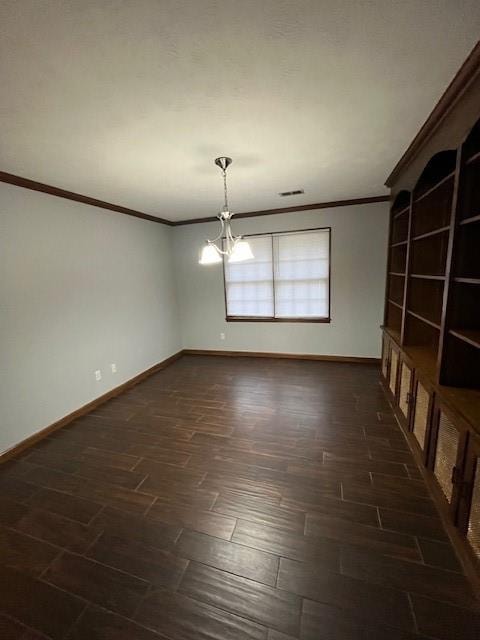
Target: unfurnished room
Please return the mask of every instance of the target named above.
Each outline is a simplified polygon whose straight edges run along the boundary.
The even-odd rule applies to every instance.
[[[480,3],[475,0],[1,0],[0,5],[0,640],[479,640],[480,634]]]

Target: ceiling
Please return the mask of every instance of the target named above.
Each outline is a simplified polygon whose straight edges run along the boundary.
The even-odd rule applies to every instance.
[[[0,7],[0,170],[172,220],[211,216],[221,208],[223,195],[220,171],[212,162],[217,155],[231,155],[234,161],[229,171],[230,200],[233,211],[247,211],[385,194],[383,182],[478,39],[480,28],[480,2],[469,0],[117,0],[2,0]],[[281,199],[277,192],[303,188],[304,195]]]

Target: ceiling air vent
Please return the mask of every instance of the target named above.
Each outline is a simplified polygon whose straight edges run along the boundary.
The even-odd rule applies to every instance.
[[[293,196],[303,194],[305,190],[301,189],[296,189],[298,190],[293,190],[289,191],[281,192],[278,194],[282,197]]]

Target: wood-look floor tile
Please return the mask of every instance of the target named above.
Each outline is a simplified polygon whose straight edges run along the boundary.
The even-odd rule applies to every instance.
[[[288,633],[298,633],[300,624],[301,598],[287,592],[210,567],[195,563],[190,563],[180,586],[180,591],[193,598],[261,624]]]
[[[95,502],[56,491],[49,489],[41,489],[28,501],[32,506],[46,510],[85,524],[88,524],[93,517],[102,509],[102,505]]]
[[[334,540],[338,542],[374,550],[379,553],[414,560],[422,560],[414,537],[403,534],[382,530],[378,528],[351,522],[337,518],[309,512],[306,517],[305,535],[309,537]]]
[[[218,492],[239,493],[272,500],[278,505],[281,498],[281,490],[275,483],[266,481],[262,482],[256,479],[237,477],[234,475],[218,473],[207,473],[205,480],[200,485],[201,488],[209,491]]]
[[[30,577],[23,573],[0,566],[0,602],[2,611],[28,626],[38,630],[54,640],[62,640],[73,623],[85,607],[84,601],[53,586],[36,579]]]
[[[407,595],[397,590],[380,586],[346,576],[330,572],[319,572],[307,563],[303,563],[281,558],[277,586],[288,591],[312,600],[333,606],[343,610],[356,617],[367,617],[374,625],[379,624],[387,625],[410,631],[413,631],[413,620]]]
[[[405,496],[395,491],[391,491],[387,489],[378,489],[359,486],[354,486],[344,482],[343,487],[343,498],[348,501],[356,502],[373,505],[388,509],[394,509],[416,514],[423,515],[433,516],[437,514],[436,509],[431,499],[414,496]]]
[[[162,463],[158,463],[148,459],[144,459],[136,466],[135,471],[145,474],[147,478],[145,482],[142,486],[144,491],[151,490],[160,490],[165,483],[178,483],[180,482],[186,486],[197,487],[205,476],[204,472],[195,471],[189,468],[184,468],[180,471],[175,467],[171,465]]]
[[[430,637],[440,640],[477,640],[480,636],[480,615],[468,609],[451,605],[414,594],[412,598],[413,607],[419,631]]]
[[[228,495],[221,495],[214,505],[213,510],[222,514],[255,522],[264,523],[282,530],[292,532],[303,533],[304,523],[304,514],[300,511],[276,506],[261,498],[255,498],[251,496],[246,496],[232,494]]]
[[[141,516],[135,516],[129,513],[110,507],[106,507],[95,519],[90,527],[97,535],[105,532],[109,534],[128,538],[140,544],[160,549],[169,549],[174,544],[181,532],[181,527],[157,521]]]
[[[309,540],[301,536],[289,533],[267,525],[242,520],[238,520],[232,537],[232,541],[245,546],[261,550],[279,556],[306,562],[313,562],[318,566],[319,570],[324,569],[335,571],[339,571],[339,547],[336,543],[326,540]]]
[[[445,542],[441,542],[419,538],[418,541],[421,551],[425,563],[440,568],[457,572],[462,574],[462,569],[451,544]]]
[[[379,473],[387,475],[400,476],[407,477],[407,472],[404,465],[400,463],[390,462],[385,462],[380,460],[366,459],[357,461],[332,454],[326,453],[324,459],[324,465],[325,469],[339,472],[347,470],[351,471],[355,470],[360,471],[362,470],[374,473]]]
[[[101,536],[99,540],[88,551],[87,556],[101,563],[120,570],[142,579],[148,582],[155,587],[162,587],[176,589],[188,564],[187,560],[178,557],[167,550],[150,547],[139,543],[129,538],[107,533]]]
[[[145,628],[134,622],[132,620],[93,605],[90,605],[73,628],[68,637],[69,640],[167,640],[166,636],[161,636],[155,632]]]
[[[25,514],[29,509],[29,507],[17,501],[6,498],[0,497],[0,524],[9,527],[14,526]]]
[[[87,463],[79,465],[74,475],[76,475],[96,483],[101,483],[118,486],[125,489],[134,490],[145,478],[145,474],[132,470],[126,470],[104,466],[96,466]]]
[[[63,517],[57,514],[32,507],[25,512],[12,526],[17,530],[24,533],[55,545],[78,553],[83,553],[93,541],[97,534],[93,529],[83,524]]]
[[[171,639],[192,640],[265,640],[267,632],[266,628],[245,618],[234,615],[222,610],[177,593],[173,593],[166,591],[157,591],[143,601],[134,619],[149,628],[153,629]]]
[[[294,500],[286,499],[282,499],[281,504],[292,509],[299,509],[306,512],[327,515],[353,522],[368,525],[373,527],[379,526],[377,510],[374,506],[351,502],[346,501],[325,496],[324,498],[318,499],[313,503],[309,502],[303,503]]]
[[[173,440],[170,444],[170,448],[166,448],[163,446],[154,446],[142,444],[136,444],[131,446],[128,451],[132,454],[141,458],[146,458],[158,463],[163,463],[175,466],[184,467],[190,458],[191,454],[175,449],[175,443]]]
[[[303,640],[387,640],[426,640],[416,634],[382,625],[373,626],[367,615],[352,616],[350,612],[317,602],[304,599],[300,638]]]
[[[51,562],[58,555],[59,549],[51,545],[23,534],[12,529],[8,529],[0,526],[0,564],[29,574],[33,576],[39,575]]]
[[[148,516],[149,519],[166,523],[181,528],[187,528],[202,533],[227,540],[230,540],[236,523],[236,519],[218,514],[214,512],[196,509],[186,506],[177,506],[175,503],[157,500],[149,511]]]
[[[145,491],[157,497],[156,502],[168,503],[180,507],[188,507],[203,510],[207,510],[211,508],[218,497],[218,493],[213,491],[208,491],[202,488],[191,487],[182,483],[178,483],[169,481],[150,483],[148,476],[146,481],[139,486],[138,491]]]
[[[0,475],[0,496],[2,497],[21,502],[30,498],[35,494],[38,489],[35,482],[29,480],[29,476],[37,471],[36,468],[24,475],[26,481],[4,475]]]
[[[217,538],[185,529],[180,536],[175,548],[175,553],[182,557],[212,566],[219,569],[233,573],[237,575],[270,585],[275,585],[278,568],[278,558],[271,554]]]
[[[385,489],[401,493],[407,496],[416,496],[424,498],[429,498],[428,491],[424,482],[422,481],[379,474],[372,474],[372,480],[373,488],[382,490]]]
[[[68,493],[74,494],[85,481],[76,476],[49,468],[41,467],[37,467],[26,475],[26,480],[33,485],[36,485],[35,490],[38,490],[38,487],[48,488]],[[34,491],[32,491],[27,497],[31,497]]]
[[[378,585],[392,587],[444,601],[461,606],[474,606],[477,602],[469,584],[464,576],[451,572],[446,572],[437,568],[423,565],[415,562],[411,562],[345,547],[342,551],[341,558],[342,574]]]
[[[136,514],[143,514],[155,502],[155,496],[147,494],[142,491],[135,491],[114,485],[110,485],[84,481],[76,490],[76,495],[86,498]]]
[[[379,508],[379,515],[382,528],[407,534],[420,536],[429,539],[444,541],[448,540],[448,537],[439,518],[434,516],[428,516],[389,509]]]
[[[127,616],[131,616],[147,592],[148,582],[80,556],[65,553],[56,559],[45,573],[43,579],[53,585],[116,612]]]
[[[28,629],[23,625],[16,621],[1,614],[0,615],[0,637],[3,640],[41,640],[42,637],[34,632]]]

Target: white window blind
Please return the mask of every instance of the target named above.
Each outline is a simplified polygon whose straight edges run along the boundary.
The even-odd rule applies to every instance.
[[[274,311],[272,244],[271,235],[267,236],[256,236],[248,238],[255,259],[237,263],[230,263],[224,260],[225,268],[225,277],[227,312],[227,316],[268,317],[273,317]]]
[[[255,260],[237,263],[229,263],[225,260],[225,281],[227,317],[295,319],[321,319],[329,317],[330,229],[320,229],[312,231],[262,235],[248,237]]]

